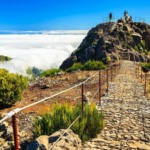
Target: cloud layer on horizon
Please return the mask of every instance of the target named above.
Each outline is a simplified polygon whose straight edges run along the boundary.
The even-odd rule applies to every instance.
[[[0,63],[0,68],[5,68],[12,72],[18,73],[25,74],[27,68],[35,66],[36,67],[44,70],[47,69],[54,67],[59,67],[62,62],[77,48],[82,41],[86,34],[82,32],[78,32],[82,34],[54,34],[56,35],[50,34],[35,34],[31,35],[27,34],[16,35],[18,34],[8,35],[0,35],[0,53],[1,55],[5,55],[14,58],[9,62]]]

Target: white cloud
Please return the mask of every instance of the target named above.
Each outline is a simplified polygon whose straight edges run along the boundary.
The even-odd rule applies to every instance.
[[[0,64],[0,67],[8,69],[11,72],[15,72],[25,74],[25,70],[30,66],[31,67],[35,66],[41,69],[48,69],[54,67],[59,67],[62,62],[77,48],[82,41],[85,36],[87,32],[88,31],[66,31],[68,32],[62,31],[60,32],[56,31],[50,32],[46,31],[48,32],[44,32],[44,34],[31,34],[33,35],[25,34],[18,34],[0,35],[0,53],[1,55],[5,55],[10,57],[13,58],[10,62],[5,62]]]

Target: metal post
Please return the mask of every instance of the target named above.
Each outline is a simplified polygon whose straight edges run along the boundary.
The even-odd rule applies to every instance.
[[[101,107],[101,71],[99,71],[99,103]]]
[[[111,83],[112,81],[113,76],[112,69],[112,65],[111,67]]]
[[[144,96],[146,96],[146,78],[147,74],[145,72],[145,79],[144,92]]]
[[[17,117],[15,113],[12,117],[12,121],[13,127],[14,138],[15,150],[20,150],[19,139],[19,132],[17,122]]]
[[[136,67],[136,78],[137,76],[137,65]]]
[[[141,83],[142,81],[142,68],[141,70]]]
[[[139,65],[137,65],[137,78],[139,78]]]
[[[84,84],[82,84],[82,114],[83,116],[84,106]]]
[[[140,74],[139,63],[138,66],[138,78],[140,78]]]
[[[108,91],[109,80],[108,77],[108,69],[106,70],[107,76],[107,93]]]

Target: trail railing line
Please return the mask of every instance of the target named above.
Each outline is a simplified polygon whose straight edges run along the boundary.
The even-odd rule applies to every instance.
[[[25,106],[24,107],[15,109],[6,114],[6,116],[2,119],[0,120],[0,124],[9,118],[11,118],[14,114],[18,113],[23,110],[38,104],[50,99],[62,94],[70,90],[78,87],[85,83],[92,78],[98,74],[99,73],[96,73],[94,74],[90,77],[84,81],[80,83],[73,86],[72,87],[62,91],[53,95],[40,100],[36,102],[29,105]]]
[[[53,149],[51,148],[55,148],[54,147],[65,134],[66,132],[67,134],[67,132],[76,122],[80,117],[82,117],[83,114],[85,110],[86,109],[82,108],[83,109],[82,114],[79,115],[70,125],[59,137],[53,144],[54,145],[50,145],[52,146],[48,149],[51,150]],[[96,95],[99,91],[99,88],[94,94],[90,101],[89,102],[91,103],[95,97]],[[82,96],[82,100],[83,102],[83,98]]]
[[[14,142],[15,150],[20,150],[19,139],[19,132],[17,122],[17,113],[18,113],[28,108],[43,102],[50,99],[67,92],[80,86],[81,86],[81,90],[82,104],[82,112],[72,123],[66,130],[66,131],[71,128],[74,123],[81,117],[84,112],[84,85],[85,85],[87,81],[91,80],[93,78],[98,75],[99,76],[98,81],[98,89],[94,94],[90,102],[93,101],[94,98],[99,91],[98,101],[101,106],[101,99],[102,93],[101,95],[102,87],[102,80],[101,80],[103,76],[102,76],[101,72],[104,71],[106,75],[106,92],[108,92],[109,80],[109,73],[108,71],[110,70],[111,79],[110,77],[111,82],[113,77],[114,75],[115,77],[117,70],[117,66],[118,68],[119,66],[118,71],[120,67],[120,63],[118,64],[113,64],[112,66],[102,70],[97,71],[97,72],[92,75],[84,81],[69,88],[53,95],[40,100],[36,102],[20,108],[17,108],[13,110],[8,113],[0,120],[0,124],[1,124],[6,120],[12,117],[12,122],[14,138]],[[52,149],[54,146],[61,138],[65,133],[63,133],[59,138],[51,147],[50,149]],[[115,72],[113,76],[113,70],[114,68],[114,72]]]
[[[82,114],[81,113],[71,124],[60,136],[49,149],[49,150],[53,150],[51,149],[54,148],[54,147],[65,134],[66,132],[67,134],[67,132],[75,123],[81,116],[82,118]],[[144,67],[143,66],[138,64],[136,70],[136,74],[138,78],[140,74],[140,71],[139,73],[140,70],[138,66]],[[92,102],[97,93],[99,92],[99,95],[101,90],[99,89],[93,94],[95,95],[91,98],[90,102]],[[144,91],[144,96],[146,93],[146,71],[145,73],[145,84],[144,88],[145,86]],[[112,67],[110,68],[111,70],[111,83],[112,81],[112,76],[113,78],[112,73]],[[99,71],[99,77],[101,77],[100,74],[101,76],[101,71]],[[106,81],[108,82],[108,72],[107,73],[107,77],[106,75],[107,79]],[[101,78],[99,78],[99,83],[101,83]],[[143,68],[148,69],[146,70],[150,71],[150,69],[149,69],[145,67]],[[142,72],[142,67],[141,69],[141,74]],[[83,87],[82,85],[82,89],[83,91]],[[107,85],[107,89],[108,91],[108,87]],[[107,68],[106,71],[108,71],[108,70]],[[83,112],[82,113],[85,111],[83,109]],[[99,88],[101,86],[100,84]],[[100,100],[99,102],[101,102]],[[82,98],[83,100],[83,97]]]
[[[121,54],[123,57],[124,54],[128,56],[128,58],[126,59],[130,60],[131,58],[131,53],[133,56],[134,61],[133,59],[135,66],[136,64],[136,76],[139,78],[141,78],[141,82],[143,82],[143,71],[144,73],[144,96],[146,96],[147,92],[146,93],[147,85],[147,74],[150,70],[150,69],[149,69],[144,66],[142,66],[141,62],[136,62],[136,55],[132,52],[122,52]],[[146,72],[145,72],[141,69],[144,68],[148,71]]]
[[[139,63],[135,64],[137,65],[136,70],[136,74],[138,78],[141,78],[141,82],[143,82],[143,79],[144,81],[144,95],[145,97],[147,93],[146,88],[147,90],[147,75],[150,70],[150,69],[144,66],[143,67],[140,61]],[[141,69],[143,68],[147,70],[147,72],[145,72]],[[143,72],[144,74],[144,79],[143,78]],[[139,67],[140,67],[140,68],[139,69]]]

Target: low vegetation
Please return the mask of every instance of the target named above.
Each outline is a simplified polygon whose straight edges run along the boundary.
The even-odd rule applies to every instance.
[[[60,129],[66,129],[81,113],[81,105],[77,105],[76,107],[70,106],[70,105],[66,103],[67,104],[56,104],[54,105],[52,110],[51,113],[46,114],[42,116],[42,117],[35,120],[34,125],[34,133],[35,137],[37,137],[41,135],[49,135],[59,130]],[[89,107],[89,105],[85,106],[85,110],[84,114],[71,128],[74,132],[74,133],[78,134],[83,141],[85,141],[95,137],[104,127],[104,116],[102,112],[100,114],[98,111],[95,106],[95,104],[91,104]]]
[[[21,75],[10,73],[9,74],[8,70],[4,69],[0,69],[0,106],[4,107],[13,105],[15,103],[20,100],[21,100],[22,96],[22,94],[23,90],[27,87],[28,83],[28,82],[27,78],[26,78]]]
[[[150,63],[142,63],[141,66],[143,71],[146,72],[150,71]]]
[[[69,72],[80,70],[83,70],[84,65],[80,63],[76,63],[74,64],[69,68],[65,71]]]
[[[12,59],[10,57],[6,56],[0,55],[0,61],[3,61],[1,62],[6,61],[10,61]]]
[[[103,62],[99,61],[90,61],[92,60],[88,61],[84,64],[78,63],[73,64],[72,67],[71,67],[65,71],[70,72],[78,70],[99,70],[107,68],[106,67],[105,63],[104,65]]]
[[[61,69],[53,68],[52,69],[46,70],[42,72],[41,76],[43,77],[47,77],[54,76],[59,75],[57,74],[61,72]]]

